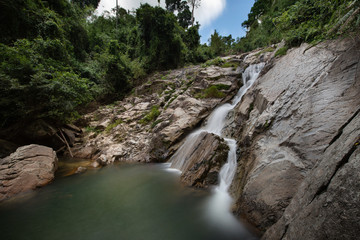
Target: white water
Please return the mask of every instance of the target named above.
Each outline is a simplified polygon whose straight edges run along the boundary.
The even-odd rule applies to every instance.
[[[184,143],[171,158],[171,168],[175,168],[181,171],[185,170],[187,167],[187,161],[193,144],[201,132],[205,132],[212,133],[221,137],[223,137],[222,132],[226,122],[225,120],[228,114],[241,100],[243,96],[254,83],[265,64],[263,63],[254,65],[250,65],[244,72],[242,76],[243,84],[234,98],[231,104],[227,103],[215,109],[209,117],[206,125],[190,134],[186,139]],[[214,189],[214,193],[209,202],[208,211],[210,218],[216,220],[215,225],[221,224],[223,226],[238,228],[238,223],[232,215],[229,210],[232,204],[232,200],[228,192],[229,187],[234,177],[236,170],[236,149],[237,147],[235,139],[224,138],[230,149],[228,155],[227,163],[221,168],[219,175],[219,185]]]

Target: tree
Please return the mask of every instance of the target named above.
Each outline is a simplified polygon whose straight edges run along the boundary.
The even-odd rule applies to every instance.
[[[148,70],[165,69],[177,67],[182,63],[183,57],[182,49],[184,45],[180,34],[181,30],[177,22],[176,17],[174,14],[159,7],[153,7],[148,4],[143,4],[136,12],[136,18],[139,24],[139,28],[141,41],[141,55],[148,60]]]
[[[199,47],[200,43],[200,36],[198,31],[200,26],[200,25],[197,24],[187,29],[184,39],[184,41],[189,49],[189,50],[194,51]]]
[[[101,0],[73,0],[71,1],[78,4],[82,7],[88,6],[92,6],[96,9],[97,8],[100,1]]]
[[[215,30],[213,34],[211,35],[210,42],[210,47],[214,53],[216,55],[220,55],[224,52],[225,48],[225,44],[218,32]]]
[[[192,18],[189,6],[188,6],[186,1],[182,1],[180,4],[177,16],[180,27],[181,26],[185,29],[189,27],[192,23]]]
[[[181,0],[167,0],[165,1],[166,7],[166,9],[169,11],[173,12],[179,9],[180,8]]]
[[[194,11],[196,7],[197,9],[200,5],[201,4],[201,0],[187,0],[190,5],[192,8],[191,14],[192,18],[191,22],[193,27],[194,23],[194,19],[195,21],[194,15]]]

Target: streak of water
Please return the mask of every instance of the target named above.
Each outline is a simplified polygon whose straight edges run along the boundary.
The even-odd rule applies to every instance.
[[[209,117],[206,125],[190,134],[186,139],[184,143],[172,157],[171,160],[171,168],[175,168],[184,171],[187,167],[187,160],[191,154],[192,147],[198,136],[203,132],[212,133],[221,137],[222,137],[222,131],[226,122],[225,120],[229,112],[239,103],[246,92],[254,83],[265,64],[260,62],[259,64],[251,65],[245,70],[242,76],[243,84],[234,98],[231,104],[227,103],[215,109]],[[209,212],[211,219],[216,220],[216,225],[237,226],[233,228],[239,229],[239,225],[231,214],[229,210],[232,204],[232,200],[228,192],[236,171],[236,147],[237,149],[236,141],[233,139],[224,138],[229,147],[229,150],[227,162],[221,169],[219,176],[219,185],[214,189],[214,193],[209,202]]]

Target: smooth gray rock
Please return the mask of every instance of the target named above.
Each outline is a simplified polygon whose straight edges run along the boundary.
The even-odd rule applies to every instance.
[[[279,221],[268,230],[263,237],[263,239],[302,239],[306,240],[317,239],[357,239],[360,233],[360,224],[359,220],[360,216],[360,173],[360,111],[345,127],[333,143],[326,149],[321,160],[305,179]]]
[[[52,181],[54,177],[54,173],[57,168],[57,164],[58,160],[54,151],[48,147],[33,144],[21,147],[20,147],[13,153],[9,156],[0,160],[0,201],[7,199],[23,192],[43,186]]]
[[[263,232],[280,218],[296,192],[298,187],[309,172],[323,157],[324,152],[341,128],[353,115],[360,108],[360,88],[359,43],[350,39],[325,42],[313,48],[306,44],[298,48],[292,49],[284,56],[269,63],[272,67],[267,69],[248,92],[235,109],[233,116],[229,120],[226,130],[227,135],[237,138],[239,145],[238,169],[231,188],[232,194],[236,200],[235,213],[244,216],[253,224]]]

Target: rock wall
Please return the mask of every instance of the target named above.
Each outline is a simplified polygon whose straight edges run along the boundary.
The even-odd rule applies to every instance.
[[[292,203],[304,200],[307,189],[302,182],[310,187],[321,174],[330,171],[321,182],[328,182],[333,172],[327,168],[335,168],[344,156],[348,156],[346,150],[357,144],[356,138],[337,147],[342,153],[336,157],[332,146],[340,141],[339,135],[343,130],[346,123],[354,121],[354,114],[360,109],[360,52],[359,40],[347,39],[321,43],[313,47],[303,43],[301,47],[289,50],[285,56],[269,61],[262,75],[244,97],[229,117],[226,134],[236,138],[239,144],[238,169],[230,191],[236,200],[234,208],[236,214],[244,216],[263,233],[271,226],[282,219],[271,231],[277,234],[266,234],[266,239],[300,239],[298,234],[305,234],[307,225],[320,224],[312,227],[315,230],[323,230],[331,225],[323,224],[308,216],[309,214],[330,215],[340,218],[341,214],[334,208],[315,213],[315,209],[325,202],[313,194],[309,198],[316,197],[316,202],[299,216],[297,215],[305,205]],[[351,178],[347,182],[343,179],[337,182],[337,192],[342,188],[348,188],[346,192],[356,194],[356,183],[352,188],[348,183],[356,181],[357,177],[352,175],[351,164],[358,169],[356,151],[352,152],[349,163],[337,174]],[[357,121],[348,126],[354,132],[359,125]],[[295,230],[295,223],[291,225],[294,217],[298,222],[299,230]],[[352,197],[351,204],[359,204],[358,199]],[[289,229],[285,235],[279,234],[278,228],[285,232],[285,228]],[[308,235],[304,239],[324,239]],[[311,169],[318,169],[320,175],[315,178],[316,171]],[[335,200],[336,204],[342,204],[339,199]],[[345,232],[338,227],[335,231]],[[325,191],[331,190],[330,185]],[[335,196],[334,192],[329,195]],[[297,200],[293,199],[295,194]]]
[[[83,117],[88,126],[84,129],[84,143],[73,148],[74,156],[91,158],[96,160],[101,164],[107,164],[115,161],[138,162],[165,162],[176,151],[184,137],[206,118],[216,106],[229,100],[234,96],[241,83],[241,75],[242,68],[241,64],[234,67],[224,68],[217,66],[204,67],[196,66],[160,73],[150,76],[147,83],[135,89],[132,95],[111,105],[102,107]],[[204,95],[211,86],[217,86],[219,96]],[[159,115],[148,121],[143,120],[150,114],[155,113],[154,107]]]
[[[0,201],[10,198],[20,193],[40,187],[45,185],[54,179],[54,173],[57,168],[57,160],[56,153],[50,148],[43,146],[33,144],[18,148],[14,153],[7,157],[0,160]]]
[[[359,110],[351,121],[347,123],[325,151],[322,158],[301,184],[297,192],[283,214],[279,221],[266,231],[262,239],[358,239],[360,228],[359,218],[360,214],[360,196],[359,192],[360,186],[360,148],[358,147],[360,143],[360,112]]]

